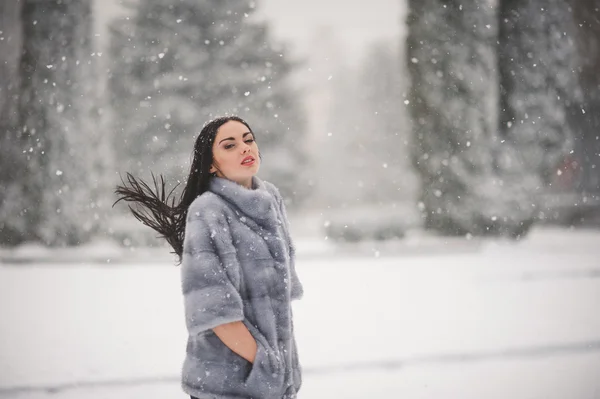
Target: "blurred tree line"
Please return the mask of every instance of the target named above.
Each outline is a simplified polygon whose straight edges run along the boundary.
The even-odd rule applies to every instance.
[[[128,3],[125,15],[112,23],[110,55],[113,61],[109,72],[110,102],[114,111],[112,129],[117,132],[115,146],[121,167],[138,175],[149,175],[149,171],[160,171],[172,180],[188,175],[193,141],[207,120],[226,113],[239,115],[247,121],[255,132],[264,162],[261,167],[261,176],[276,183],[285,196],[300,201],[304,195],[298,182],[298,172],[307,162],[298,145],[303,140],[304,118],[299,107],[298,95],[290,83],[289,74],[298,64],[289,58],[286,47],[272,40],[266,23],[255,21],[252,17],[255,10],[254,2],[233,0],[215,2],[190,0],[146,0]]]
[[[600,25],[600,4],[593,0],[574,1],[573,7],[574,15],[577,26],[577,45],[579,53],[582,54],[579,72],[579,80],[582,92],[584,106],[580,109],[574,108],[572,122],[576,131],[580,133],[575,141],[575,147],[579,156],[581,167],[577,169],[582,171],[576,184],[578,189],[584,192],[598,192],[600,185],[600,167],[599,163],[600,153]]]
[[[323,131],[327,135],[318,150],[322,155],[323,160],[314,172],[322,182],[322,205],[340,208],[375,205],[392,201],[412,201],[407,176],[411,175],[411,166],[407,158],[409,132],[406,128],[407,113],[402,110],[403,93],[405,89],[405,80],[402,75],[401,57],[397,41],[380,40],[372,43],[357,66],[339,65],[328,82],[331,88],[332,100]]]
[[[600,16],[598,3],[592,0],[582,1],[553,0],[545,2],[513,0],[460,1],[442,0],[409,0],[407,61],[411,78],[410,109],[413,127],[412,159],[421,181],[420,207],[426,226],[448,234],[458,234],[522,236],[536,220],[545,217],[541,196],[553,188],[566,163],[568,168],[574,167],[584,175],[579,182],[569,185],[571,189],[598,195],[600,170],[598,163],[600,153],[598,96],[600,92],[598,75]]]
[[[311,194],[308,176],[326,189],[324,205],[341,208],[354,204],[378,205],[398,199],[416,201],[425,227],[449,234],[524,236],[533,222],[544,218],[542,195],[551,190],[574,190],[586,195],[598,195],[600,180],[600,12],[596,0],[550,0],[546,2],[507,0],[408,0],[407,43],[376,42],[366,53],[360,68],[333,76],[334,104],[324,130],[331,134],[319,150],[325,160],[306,177],[308,158],[304,148],[306,118],[290,78],[301,63],[290,58],[288,48],[272,39],[267,24],[254,18],[254,1],[139,0],[125,2],[125,13],[110,25],[109,70],[101,70],[92,34],[93,0],[6,0],[0,6],[0,245],[14,245],[31,240],[54,246],[80,244],[99,234],[113,233],[110,226],[112,189],[125,170],[148,180],[151,172],[164,174],[171,183],[184,182],[194,140],[205,122],[222,113],[240,114],[254,129],[265,160],[260,175],[276,184],[298,205]],[[100,99],[98,87],[108,73],[108,97]]]
[[[91,1],[2,1],[0,8],[4,51],[0,51],[3,69],[0,98],[0,144],[0,244],[13,245],[26,241],[36,241],[51,245],[72,245],[87,241],[102,229],[105,213],[101,209],[108,194],[107,177],[104,171],[112,160],[107,158],[106,143],[99,129],[99,104],[94,85],[95,69],[95,55],[92,45]]]
[[[236,114],[247,120],[255,132],[264,161],[260,176],[277,184],[285,196],[299,202],[305,195],[297,181],[306,161],[301,149],[304,119],[298,104],[298,97],[289,83],[289,74],[298,64],[288,59],[286,47],[271,39],[267,24],[253,19],[254,2],[233,0],[215,2],[188,0],[147,0],[126,2],[126,14],[111,25],[108,98],[99,98],[99,56],[92,37],[92,0],[8,0],[0,3],[1,28],[0,127],[0,244],[12,246],[30,241],[56,246],[81,244],[100,234],[112,233],[110,222],[113,186],[119,182],[115,172],[130,172],[149,181],[151,172],[165,175],[169,183],[181,183],[188,174],[194,141],[206,121],[222,114]]]

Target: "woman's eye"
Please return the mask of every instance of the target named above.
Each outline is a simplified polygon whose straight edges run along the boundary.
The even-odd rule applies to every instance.
[[[232,143],[231,144],[227,144],[223,147],[226,149],[230,149],[234,147],[236,145]],[[254,139],[247,139],[249,140],[244,140],[246,141],[244,142],[249,144],[255,141]]]

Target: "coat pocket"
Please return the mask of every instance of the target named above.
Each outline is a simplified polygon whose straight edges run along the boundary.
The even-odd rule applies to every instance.
[[[254,362],[250,366],[248,374],[244,378],[244,384],[252,384],[252,380],[253,381],[260,377],[255,376],[261,372],[261,370],[266,372],[271,373],[271,370],[269,365],[270,363],[267,352],[261,343],[257,340],[257,350]]]
[[[285,372],[282,366],[282,362],[280,354],[271,347],[266,339],[250,322],[243,321],[255,339],[257,344],[257,351],[255,359],[251,366],[247,375],[245,376],[244,383],[252,397],[261,398],[281,397],[284,387]]]

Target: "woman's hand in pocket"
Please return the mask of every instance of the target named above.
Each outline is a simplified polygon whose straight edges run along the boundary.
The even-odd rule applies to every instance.
[[[242,321],[234,321],[236,322],[226,323],[213,328],[215,334],[227,347],[250,363],[254,363],[258,349],[256,340]]]

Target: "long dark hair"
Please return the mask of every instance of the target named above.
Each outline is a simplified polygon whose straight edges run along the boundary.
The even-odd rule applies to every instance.
[[[166,195],[164,178],[161,174],[158,180],[153,173],[152,176],[155,192],[142,179],[137,179],[127,171],[127,184],[121,177],[122,185],[117,185],[115,192],[119,198],[113,205],[123,200],[137,204],[142,210],[135,210],[130,204],[128,206],[133,215],[145,225],[153,229],[171,245],[181,264],[186,219],[188,208],[195,198],[208,190],[210,180],[214,176],[209,172],[213,161],[212,147],[219,128],[228,121],[236,121],[242,123],[252,132],[250,126],[242,119],[236,116],[224,116],[212,120],[204,126],[195,142],[192,162],[186,184],[178,203],[175,205],[175,198],[171,197],[176,186]]]

